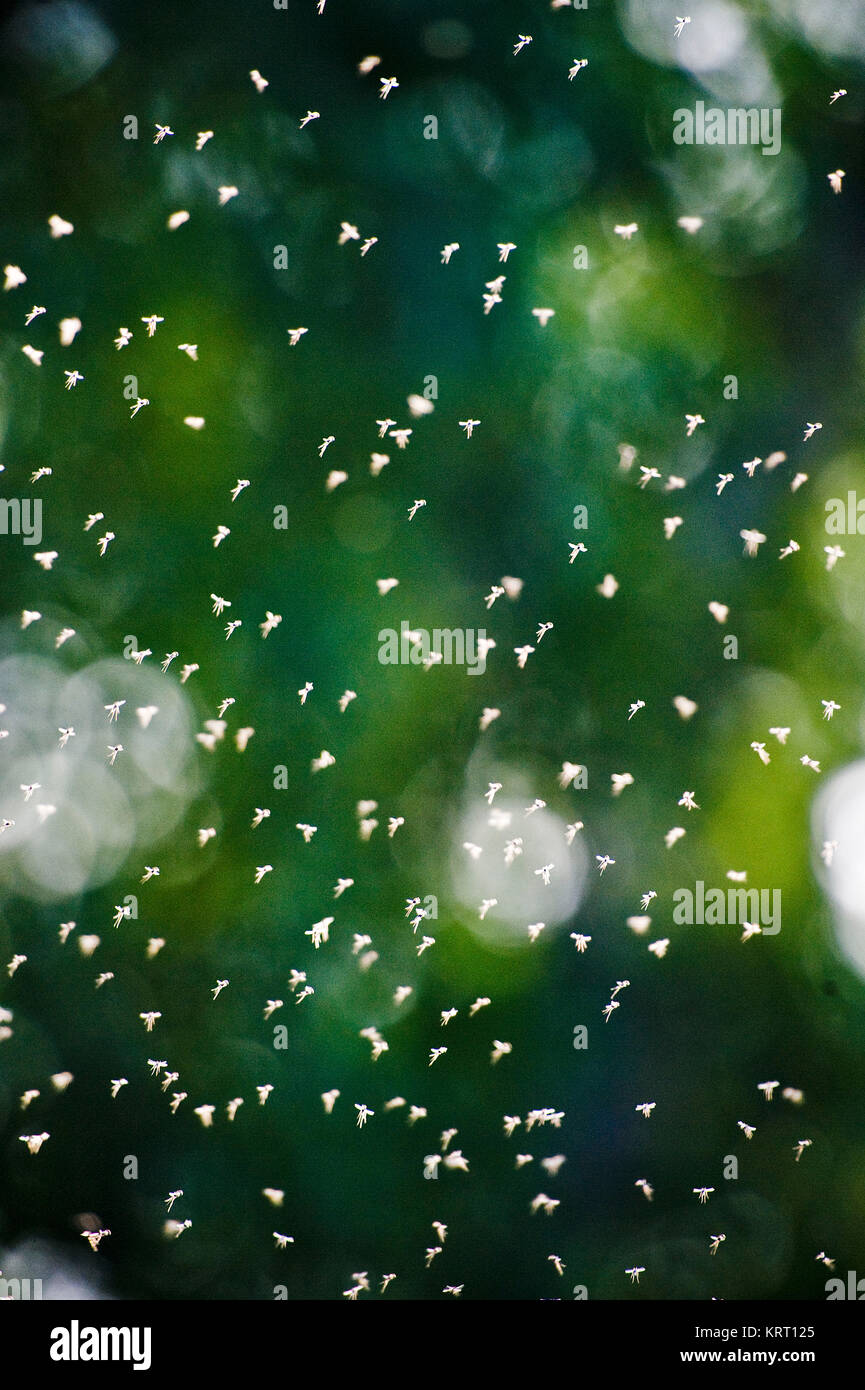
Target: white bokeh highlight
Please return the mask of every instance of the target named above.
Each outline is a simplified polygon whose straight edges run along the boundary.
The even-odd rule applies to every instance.
[[[1,721],[10,734],[3,742],[3,765],[0,774],[0,815],[15,823],[0,836],[0,886],[40,901],[51,901],[86,891],[111,880],[135,846],[151,848],[170,834],[198,789],[200,778],[196,771],[192,702],[175,680],[161,673],[157,665],[148,667],[117,659],[100,660],[71,675],[51,657],[12,656],[0,663],[0,696],[6,708]],[[159,710],[145,730],[136,715],[136,707],[155,705]],[[104,705],[125,698],[117,723],[109,723]],[[73,726],[76,734],[60,750],[58,729]],[[113,767],[108,764],[108,745],[124,745]],[[39,782],[40,786],[26,802],[20,786]],[[54,806],[52,814],[41,817],[39,806]]]
[[[812,806],[812,827],[817,873],[832,905],[835,933],[839,947],[850,964],[865,977],[865,832],[865,759],[861,759],[831,775],[824,783]],[[819,856],[826,841],[837,842],[830,865],[826,865]]]
[[[584,896],[589,856],[578,835],[570,846],[566,841],[566,820],[548,807],[526,816],[525,809],[533,803],[533,793],[497,794],[491,809],[482,797],[473,797],[461,816],[455,835],[451,860],[453,893],[467,911],[466,925],[477,938],[488,944],[530,948],[527,925],[545,922],[538,946],[576,913]],[[511,768],[499,767],[489,778],[512,788],[524,779]],[[523,841],[523,852],[509,865],[505,863],[505,843],[519,836]],[[491,811],[510,814],[510,823],[504,828],[490,824]],[[498,899],[483,921],[477,911],[483,899]],[[534,871],[547,864],[553,864],[549,886]],[[465,841],[481,847],[482,853],[476,859],[462,847]]]

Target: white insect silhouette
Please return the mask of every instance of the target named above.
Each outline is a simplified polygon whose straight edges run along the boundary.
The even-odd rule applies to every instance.
[[[740,532],[740,536],[745,542],[744,553],[748,556],[752,557],[757,555],[759,545],[766,541],[766,536],[757,530],[744,528]]]

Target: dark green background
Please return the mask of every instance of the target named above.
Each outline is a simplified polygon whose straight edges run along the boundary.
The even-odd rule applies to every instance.
[[[611,3],[554,12],[538,0],[330,0],[321,19],[310,1],[90,6],[117,46],[102,65],[37,37],[73,21],[39,4],[4,31],[0,80],[2,255],[30,277],[0,302],[4,496],[28,495],[29,472],[44,464],[44,546],[61,554],[48,574],[12,536],[2,544],[3,657],[36,651],[69,672],[138,644],[201,663],[185,688],[199,727],[228,693],[256,733],[245,755],[191,746],[181,823],[137,842],[108,884],[46,902],[3,867],[0,958],[30,958],[0,993],[16,1031],[0,1048],[0,1267],[25,1237],[51,1241],[38,1273],[61,1257],[116,1297],[183,1298],[338,1298],[356,1270],[399,1273],[388,1297],[438,1298],[444,1283],[465,1283],[464,1298],[567,1298],[578,1282],[595,1298],[824,1298],[823,1248],[842,1273],[865,1266],[864,985],[837,955],[829,901],[818,888],[808,815],[817,780],[792,753],[820,757],[824,776],[861,755],[863,543],[843,537],[847,558],[825,573],[823,504],[862,478],[863,238],[861,56],[840,36],[833,54],[770,4],[735,5],[750,27],[741,70],[770,66],[782,100],[717,99],[684,69],[641,55]],[[450,887],[449,862],[482,705],[504,711],[481,742],[525,773],[554,811],[585,820],[586,849],[616,857],[567,928],[519,951],[479,945]],[[698,879],[719,884],[730,866],[783,893],[783,932],[741,945],[738,931],[672,926],[671,892]],[[377,631],[404,618],[427,627],[485,626],[498,643],[484,676],[379,665]],[[673,146],[673,110],[695,102],[782,106],[782,153]],[[379,416],[406,419],[405,397],[437,377],[437,407],[377,481],[367,471]],[[437,946],[416,961],[401,905],[414,892],[438,894]],[[397,837],[358,842],[353,804],[364,796],[407,818]],[[503,1140],[501,1116],[548,1104],[567,1113],[562,1130]],[[423,1158],[453,1124],[472,1170],[423,1181]],[[672,496],[619,471],[616,446],[626,440],[645,463],[690,480]],[[648,886],[658,890],[651,933],[673,941],[663,962],[623,925]],[[165,1056],[191,1096],[175,1117],[145,1065]],[[193,1225],[176,1243],[162,1239],[163,1197],[181,1186]],[[90,960],[57,943],[56,926],[71,918],[104,941]],[[662,845],[686,786],[702,806],[673,852]],[[774,722],[796,727],[765,769],[747,746]],[[756,1084],[773,1076],[805,1090],[805,1107],[761,1100]],[[504,573],[526,581],[520,601],[484,610],[482,597]],[[589,767],[589,790],[559,793],[554,781],[565,757]],[[102,561],[82,520],[99,508],[118,536]],[[343,218],[380,240],[366,257],[336,243]],[[522,672],[510,652],[547,619],[556,625]],[[442,19],[462,22],[469,51],[438,58]],[[292,967],[307,968],[317,993],[296,1010],[284,980]],[[776,448],[789,462],[747,483],[740,462]],[[92,1257],[75,1222],[90,1212],[113,1233]],[[415,1129],[382,1107],[396,1093],[430,1110]],[[302,932],[332,910],[339,926],[317,957]],[[382,959],[360,975],[350,933],[369,932]],[[391,1050],[373,1066],[359,1028],[379,1024]],[[85,326],[73,349],[59,349],[54,324],[77,313]],[[113,932],[113,904],[139,891],[140,918]],[[131,372],[152,404],[132,421],[122,385]],[[632,980],[608,1029],[599,1015],[612,981]],[[450,1226],[444,1253],[425,1271],[432,1219]],[[483,282],[505,272],[503,302],[483,316]],[[756,524],[770,540],[745,561],[739,529]],[[76,224],[73,237],[50,240],[45,219],[56,211]],[[512,1041],[513,1055],[491,1070],[487,1035]],[[45,1127],[52,1139],[32,1158],[16,1136]],[[528,1213],[539,1190],[562,1199],[553,1218]],[[636,785],[611,801],[609,773],[629,769]],[[254,628],[269,607],[284,620],[264,644]],[[563,1151],[568,1160],[555,1180],[540,1171],[540,1156]],[[338,764],[312,780],[308,762],[328,747]],[[399,1018],[388,1001],[401,981],[416,987]],[[814,0],[816,35],[843,9]],[[334,909],[329,888],[342,873],[358,882]],[[670,705],[683,692],[701,706],[689,724]],[[609,604],[593,588],[610,570],[622,587]],[[81,635],[54,655],[53,633],[65,621]],[[68,1067],[77,1079],[53,1097],[48,1074]],[[478,993],[494,1004],[468,1026],[464,1010]],[[220,1107],[211,1131],[191,1111],[204,1100]],[[151,1038],[136,1017],[147,1006],[164,1012]],[[47,349],[40,371],[20,355],[25,341]],[[211,590],[233,600],[223,621],[210,615]],[[400,89],[377,101],[377,76],[395,73]],[[717,597],[732,608],[724,629],[705,610]],[[707,224],[693,239],[675,221],[696,212]],[[287,1191],[278,1214],[259,1195],[264,1185]],[[354,1126],[356,1099],[378,1112],[363,1131]],[[345,468],[349,483],[326,496],[328,469]],[[589,1051],[573,1051],[574,1024],[590,1025]],[[39,607],[46,619],[21,633],[21,608]],[[166,319],[149,342],[139,318],[154,311]],[[247,1100],[230,1129],[222,1107],[235,1094]],[[566,542],[583,537],[590,551],[570,567]],[[374,579],[394,574],[401,588],[382,601]],[[442,1035],[437,1014],[453,1002],[462,1014]],[[686,523],[668,544],[661,519],[674,512]],[[308,847],[293,828],[299,819],[322,827]],[[318,1096],[332,1085],[343,1094],[328,1118]],[[296,1237],[288,1253],[273,1250],[273,1226]],[[820,724],[820,698],[842,704],[831,725]],[[138,891],[144,862],[161,865],[161,878]],[[29,1085],[44,1092],[24,1116],[17,1098]],[[832,195],[825,173],[846,169],[844,195]],[[719,501],[711,481],[724,470],[737,478]],[[290,1028],[287,1053],[270,1045],[277,1022]],[[739,660],[723,660],[723,633],[738,636]],[[153,963],[142,948],[152,934],[169,942]],[[220,183],[238,184],[242,196],[218,208]],[[122,354],[111,345],[121,323],[136,334]],[[62,390],[64,366],[85,373],[75,392]],[[254,805],[273,809],[260,831],[248,831]],[[571,526],[576,503],[590,509],[585,536]],[[233,507],[227,492],[239,476],[254,482]],[[287,1006],[265,1024],[263,1001],[280,995]],[[43,750],[54,747],[55,711],[46,709]],[[373,76],[355,72],[366,53],[384,58]],[[469,415],[483,422],[468,443],[456,423]],[[343,717],[335,702],[346,686],[360,695]],[[738,1182],[721,1176],[728,1153],[741,1159]],[[181,207],[192,220],[173,234],[164,222]],[[235,615],[245,624],[226,645],[220,626]],[[690,1192],[703,1182],[717,1189],[704,1209]],[[138,1181],[123,1180],[124,1155],[139,1158]],[[123,139],[125,115],[138,115],[140,139]],[[271,81],[260,96],[246,74],[255,66]],[[634,219],[640,231],[625,243],[611,229]],[[635,1261],[648,1269],[638,1288],[622,1272]],[[650,1206],[633,1184],[643,1175],[657,1190]],[[424,115],[437,114],[438,140],[423,139]],[[181,424],[187,412],[208,418],[200,435]],[[430,1070],[427,1049],[446,1041],[450,1051]],[[804,421],[823,421],[823,432],[803,446]],[[276,764],[289,768],[288,790],[272,789]],[[515,1173],[514,1153],[528,1147],[536,1162]],[[197,364],[176,351],[180,340],[199,343]],[[232,986],[212,1005],[207,990],[228,975]],[[266,861],[276,870],[256,889],[252,869]],[[215,552],[210,537],[222,522],[233,535]],[[801,466],[810,480],[794,497],[788,481]],[[273,529],[274,506],[288,507],[289,529]],[[686,410],[708,422],[688,441]],[[581,957],[566,932],[593,935]],[[221,829],[200,853],[195,829]],[[529,311],[557,308],[543,331]],[[519,247],[499,268],[496,242]],[[277,1086],[263,1110],[253,1086]],[[777,563],[789,535],[803,550]],[[31,302],[49,310],[25,331]],[[728,1236],[713,1260],[707,1232]],[[155,121],[176,133],[154,147]],[[650,1123],[632,1108],[657,1099]],[[287,327],[311,329],[290,349]],[[735,1121],[759,1126],[746,1145]],[[514,59],[517,32],[535,40]]]

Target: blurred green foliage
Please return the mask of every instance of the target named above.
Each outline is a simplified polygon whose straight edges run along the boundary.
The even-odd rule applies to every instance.
[[[589,3],[585,12],[506,0],[329,0],[320,18],[313,3],[106,4],[22,6],[3,36],[2,255],[29,277],[0,304],[4,496],[25,496],[39,466],[50,573],[14,537],[3,537],[2,678],[30,652],[68,674],[122,655],[127,634],[154,652],[201,664],[184,688],[194,723],[164,799],[141,791],[131,843],[107,879],[54,895],[0,853],[0,958],[29,957],[0,993],[15,1029],[0,1047],[0,1258],[33,1237],[113,1296],[179,1299],[337,1298],[356,1270],[399,1273],[389,1297],[436,1298],[445,1283],[465,1283],[465,1298],[567,1297],[577,1282],[594,1298],[823,1298],[819,1249],[860,1270],[865,1239],[861,1081],[865,1042],[862,981],[841,959],[808,820],[817,779],[765,734],[780,723],[827,774],[861,756],[864,561],[858,537],[827,574],[823,504],[862,478],[863,259],[861,34],[828,2],[716,6],[717,67],[677,63],[669,6]],[[490,761],[515,770],[564,822],[582,819],[588,855],[611,853],[616,868],[588,879],[578,913],[530,947],[481,942],[453,880],[466,804],[480,802]],[[738,930],[672,926],[671,892],[734,868],[783,893],[782,933],[740,945]],[[783,108],[782,152],[673,146],[673,111],[696,101]],[[415,627],[483,627],[497,641],[484,674],[379,664],[378,631],[408,618]],[[405,400],[437,378],[436,407],[376,480],[368,472],[380,417],[407,421]],[[437,895],[436,946],[418,959],[402,904]],[[423,1160],[452,1125],[471,1168],[424,1181]],[[567,1114],[562,1127],[503,1139],[502,1116],[548,1105]],[[179,1071],[189,1098],[175,1116],[145,1063],[151,1053]],[[230,734],[211,756],[190,735],[231,695]],[[652,936],[672,939],[662,961],[624,923],[654,888]],[[166,1243],[163,1198],[179,1186],[192,1230]],[[805,1107],[764,1103],[756,1085],[771,1076],[805,1091]],[[37,669],[4,699],[15,768],[15,703],[39,700]],[[59,922],[103,937],[91,958],[57,942]],[[375,798],[381,826],[367,845],[357,838],[355,802]],[[65,712],[47,701],[34,758],[48,756]],[[639,463],[688,480],[681,491],[636,487]],[[98,509],[116,536],[103,560],[82,522]],[[94,1258],[79,1237],[81,1212],[113,1231]],[[511,654],[546,619],[556,624],[522,671]],[[740,461],[779,449],[789,461],[747,482]],[[564,758],[589,767],[587,791],[556,789]],[[379,241],[367,255],[336,242],[343,219]],[[285,981],[291,968],[306,969],[317,993],[296,1008]],[[503,574],[525,581],[519,601],[481,602]],[[445,1249],[428,1272],[422,1258],[437,1218],[450,1228]],[[316,954],[303,932],[333,911],[332,942]],[[384,1103],[397,1094],[429,1111],[414,1128]],[[53,326],[65,315],[84,322],[73,348],[58,347]],[[375,1065],[357,1031],[373,1023],[390,1043]],[[351,933],[369,934],[380,960],[360,971]],[[137,893],[140,917],[112,930],[113,905]],[[600,1016],[609,988],[632,982],[608,1028]],[[756,560],[742,558],[741,527],[768,534]],[[74,236],[50,240],[45,219],[57,211],[75,224]],[[502,303],[483,315],[483,285],[503,272]],[[52,1139],[32,1158],[17,1135],[44,1126]],[[562,1200],[552,1219],[528,1211],[540,1190]],[[627,768],[636,784],[613,801],[609,775]],[[130,420],[128,375],[151,404]],[[269,608],[284,620],[264,643],[255,629]],[[514,1052],[491,1069],[490,1038],[510,1040]],[[686,816],[688,836],[668,852],[662,837]],[[55,1097],[47,1077],[68,1068],[75,1084]],[[686,723],[670,703],[680,693],[700,706]],[[228,740],[244,724],[256,731],[242,756]],[[609,603],[594,591],[608,571],[621,587]],[[136,1016],[151,1007],[164,1015],[151,1038]],[[219,1107],[211,1130],[192,1114],[202,1101]],[[322,747],[337,755],[335,768],[308,773]],[[25,342],[46,348],[40,370],[20,355]],[[621,442],[639,450],[631,473],[618,468]],[[211,590],[233,601],[223,620],[211,615]],[[330,889],[341,874],[357,883],[335,906]],[[710,599],[731,607],[723,630],[706,611]],[[400,88],[377,101],[378,75],[393,73]],[[295,1237],[288,1252],[273,1250],[273,1224]],[[684,787],[696,789],[699,814],[676,807]],[[683,415],[699,410],[707,423],[686,439]],[[748,747],[758,737],[773,744],[766,768]],[[584,538],[589,552],[569,566],[566,542]],[[260,1196],[266,1185],[286,1190],[280,1212]],[[695,237],[676,226],[682,214],[706,219]],[[17,1098],[31,1085],[43,1094],[23,1116]],[[66,623],[79,635],[55,653],[54,633]],[[738,636],[739,660],[722,658],[725,631]],[[328,1117],[318,1096],[335,1085],[342,1095]],[[65,393],[61,369],[76,367],[85,381]],[[674,512],[685,522],[669,543],[661,520]],[[842,705],[832,724],[821,723],[821,698]],[[729,470],[737,479],[718,500],[712,480]],[[135,334],[122,353],[111,345],[121,323]],[[571,1046],[578,1023],[591,1030],[586,1053]],[[374,581],[392,574],[400,588],[381,599]],[[366,53],[383,55],[371,76],[355,71]],[[478,994],[494,1001],[473,1021],[465,1013]],[[230,1127],[223,1106],[235,1095],[246,1102]],[[511,47],[528,25],[534,42],[514,59]],[[706,1209],[691,1194],[704,1182],[717,1189]],[[573,531],[575,505],[588,507],[588,531]],[[728,1153],[740,1159],[738,1182],[722,1177]],[[571,929],[593,937],[586,954],[574,952]],[[455,1005],[461,1016],[441,1033],[438,1012]],[[124,1180],[124,1155],[138,1156],[139,1179]],[[246,74],[256,66],[271,84],[259,95]],[[288,1050],[273,1049],[275,1023],[288,1027]],[[160,878],[138,887],[144,863],[160,865]],[[152,962],[143,949],[151,935],[168,943]],[[656,1187],[651,1205],[633,1185],[643,1175]],[[638,1287],[622,1271],[636,1262],[648,1270]],[[568,1156],[554,1179],[540,1157]],[[485,704],[503,715],[480,735]],[[150,341],[140,317],[165,317]],[[359,1130],[355,1101],[377,1113]],[[45,615],[22,633],[23,607]],[[825,177],[847,170],[841,198]],[[23,329],[31,301],[48,313]],[[789,535],[802,552],[777,563]],[[350,477],[326,494],[331,467]],[[306,846],[295,823],[321,827]],[[482,420],[469,442],[457,420]],[[825,423],[804,447],[804,421]],[[518,245],[500,267],[496,242]],[[241,190],[221,209],[218,185]],[[176,133],[154,146],[154,122]],[[255,805],[273,813],[252,833]],[[264,1022],[266,998],[287,1004]],[[276,1086],[263,1109],[253,1087]],[[556,308],[544,329],[530,311]],[[310,327],[295,349],[285,330]],[[131,1081],[113,1101],[109,1078]],[[203,851],[195,831],[219,830]]]

